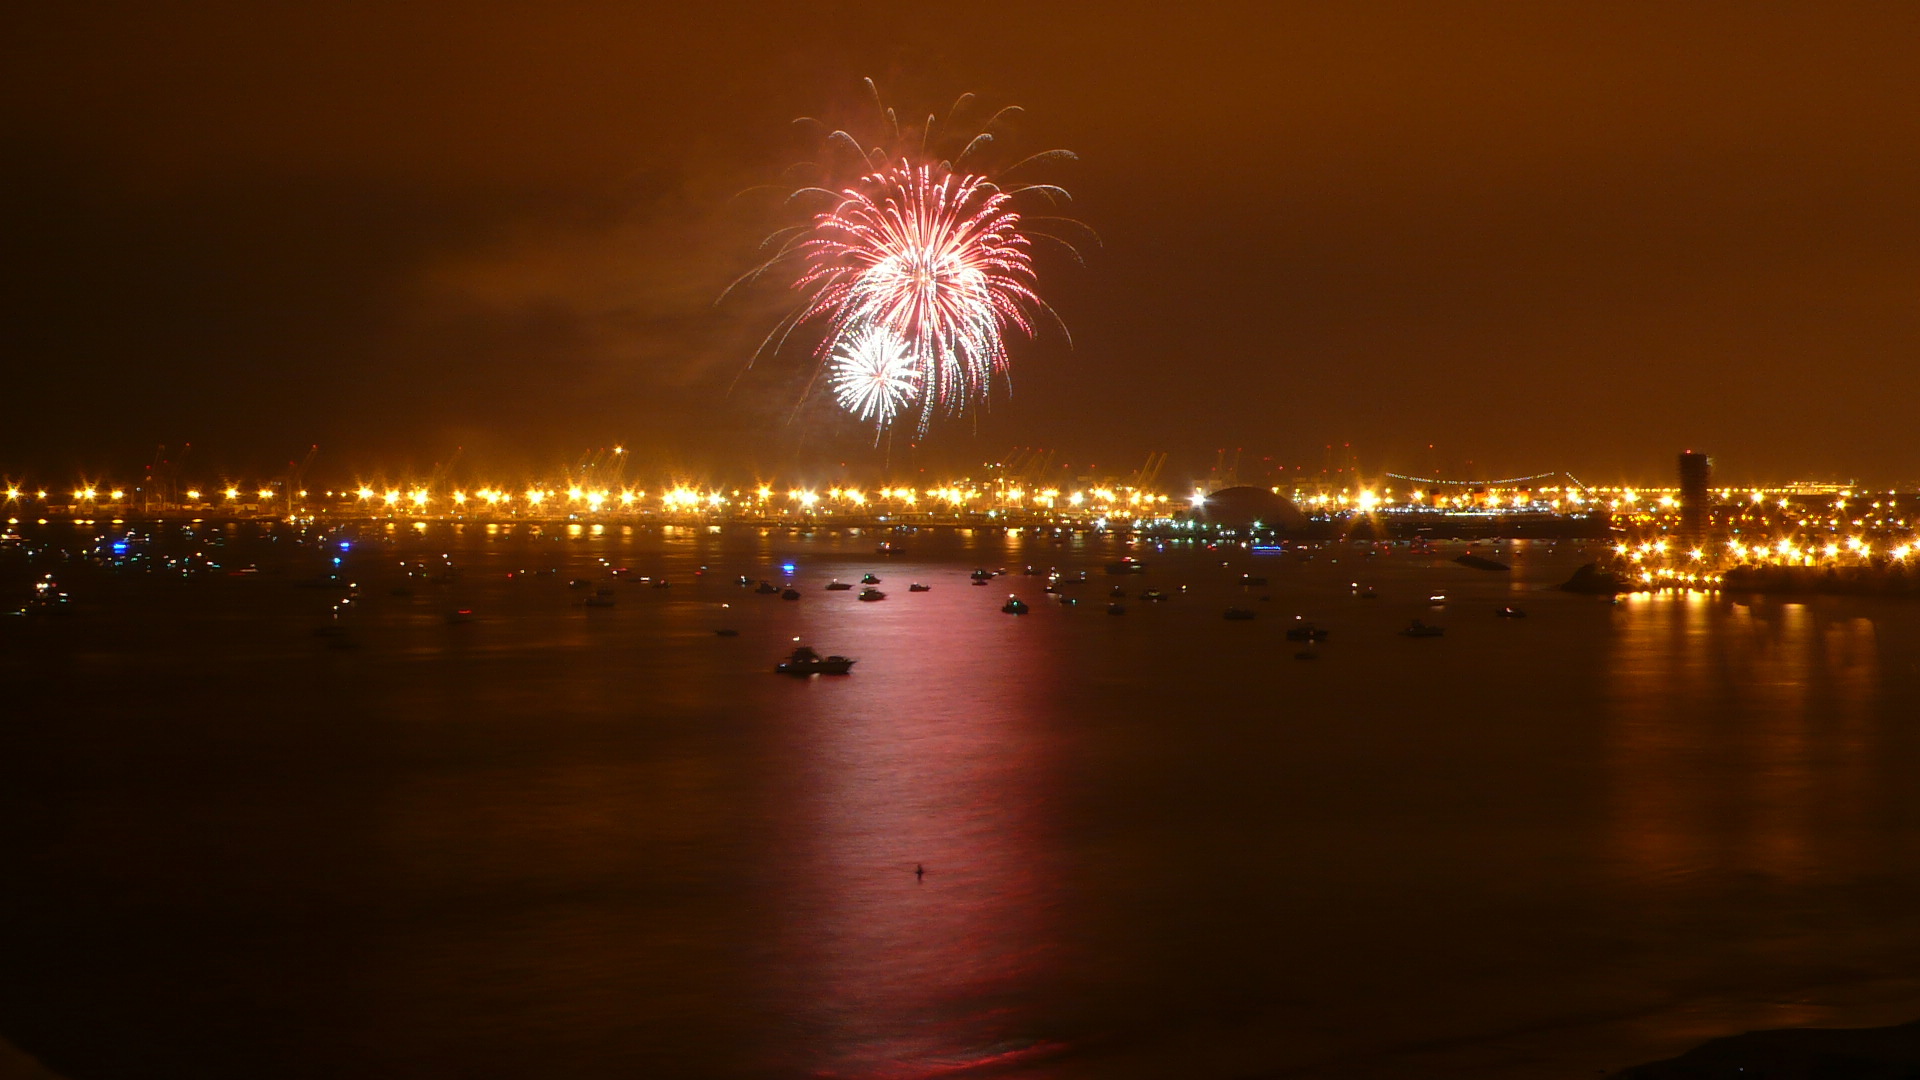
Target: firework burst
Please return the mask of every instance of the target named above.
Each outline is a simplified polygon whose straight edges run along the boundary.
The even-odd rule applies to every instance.
[[[845,129],[826,132],[817,160],[796,167],[814,177],[786,196],[789,207],[813,206],[806,219],[768,237],[770,256],[741,283],[793,266],[790,284],[803,298],[774,328],[757,354],[778,350],[797,329],[817,325],[820,336],[816,354],[842,407],[884,429],[911,412],[923,434],[935,415],[957,415],[988,403],[996,380],[1009,384],[1008,336],[1034,337],[1041,322],[1066,329],[1040,296],[1032,254],[1034,239],[1051,240],[1078,262],[1078,252],[1061,228],[1088,238],[1091,232],[1072,219],[1028,213],[1017,201],[1056,205],[1070,198],[1062,187],[1019,179],[1037,165],[1074,156],[1058,150],[1031,155],[1001,169],[993,166],[998,130],[1021,114],[1017,107],[1002,108],[977,131],[956,123],[973,99],[964,94],[942,128],[931,115],[919,131],[904,130],[869,82],[886,144],[868,149]],[[911,388],[899,381],[881,395],[882,409],[868,396],[850,394],[842,377],[884,338],[905,355],[894,367],[912,373]],[[942,153],[941,146],[959,146],[958,153]]]
[[[937,408],[956,413],[987,396],[993,375],[1008,368],[1003,332],[1014,329],[1033,335],[1031,312],[1046,309],[1034,291],[1035,278],[1028,247],[1009,197],[977,177],[936,176],[930,166],[900,165],[847,190],[838,208],[817,218],[812,237],[805,242],[806,262],[795,286],[810,296],[797,321],[824,320],[829,355],[847,335],[880,327],[905,345],[919,377],[922,429]]]
[[[842,336],[835,346],[831,360],[830,383],[840,405],[849,412],[876,425],[876,438],[918,395],[922,377],[905,341],[885,327],[868,326]]]

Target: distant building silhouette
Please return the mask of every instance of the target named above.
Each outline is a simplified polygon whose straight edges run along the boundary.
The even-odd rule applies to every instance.
[[[1678,455],[1680,498],[1680,538],[1690,544],[1698,544],[1706,538],[1711,474],[1711,459],[1704,453],[1685,451]]]

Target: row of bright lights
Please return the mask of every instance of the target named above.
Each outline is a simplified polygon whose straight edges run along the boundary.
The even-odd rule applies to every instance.
[[[1067,492],[1052,488],[1029,491],[1016,487],[985,490],[949,485],[918,492],[908,487],[882,487],[874,490],[834,487],[825,492],[795,488],[784,493],[787,500],[807,508],[827,500],[861,507],[871,500],[914,506],[924,499],[958,506],[982,500],[1016,504],[1030,499],[1037,505],[1052,507],[1063,498],[1069,506],[1149,506],[1168,503],[1168,497],[1136,491],[1119,492],[1106,488]],[[448,497],[454,505],[463,507],[474,501],[497,507],[519,501],[532,508],[562,501],[595,510],[614,505],[629,509],[644,500],[646,491],[635,489],[609,490],[568,487],[563,494],[555,489],[529,487],[518,493],[489,485],[473,491],[455,490]],[[737,501],[768,503],[780,497],[766,485],[750,492],[699,491],[679,485],[658,496],[663,508],[673,510],[716,509]],[[340,496],[393,507],[425,508],[436,500],[426,488],[377,490],[366,485]],[[72,496],[76,502],[91,503],[102,500],[102,490],[92,485],[74,489]],[[219,494],[229,501],[239,501],[246,492],[231,485]],[[6,500],[18,502],[27,494],[15,485],[6,489]],[[125,501],[126,491],[116,488],[104,493],[107,501]],[[263,487],[253,494],[263,501],[280,497],[275,491]],[[183,492],[188,501],[199,502],[205,493],[193,488]],[[45,502],[50,492],[39,489],[32,497]],[[309,494],[304,490],[297,493],[303,500]]]
[[[859,507],[876,500],[914,507],[923,499],[958,506],[983,499],[1012,504],[1031,498],[1036,504],[1053,507],[1063,494],[1055,488],[1028,492],[1017,487],[985,491],[948,485],[920,492],[908,487],[883,487],[872,491],[835,487],[824,492],[794,487],[783,494],[787,501],[807,509],[828,501]],[[530,507],[562,502],[596,511],[614,504],[628,509],[644,501],[647,492],[635,489],[584,489],[574,485],[562,493],[554,489],[530,487],[517,494],[502,488],[485,487],[470,493],[456,489],[449,497],[454,505],[464,507],[471,501],[481,501],[493,509],[519,501]],[[658,495],[661,507],[668,510],[718,509],[732,503],[767,504],[783,497],[766,485],[749,492],[700,491],[681,485]],[[1133,492],[1123,497],[1108,489],[1095,489],[1092,493],[1076,491],[1064,494],[1070,506],[1127,504],[1137,506],[1168,502],[1167,496]],[[433,500],[427,489],[377,491],[364,485],[353,493],[361,502],[379,502],[393,508],[405,504],[425,509]]]
[[[1770,544],[1745,544],[1737,540],[1727,542],[1725,546],[1729,556],[1738,560],[1801,562],[1820,557],[1835,559],[1843,554],[1862,559],[1872,558],[1875,552],[1873,543],[1855,535],[1843,543],[1829,542],[1823,545],[1800,545],[1786,539]],[[1669,546],[1666,540],[1644,541],[1638,545],[1618,544],[1613,548],[1616,555],[1638,562],[1667,553]],[[1915,540],[1910,540],[1887,547],[1886,554],[1894,560],[1904,560],[1920,551]],[[1708,555],[1707,549],[1696,547],[1687,551],[1687,558],[1694,562],[1705,561]]]

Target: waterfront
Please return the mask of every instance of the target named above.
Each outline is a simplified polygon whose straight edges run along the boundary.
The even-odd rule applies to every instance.
[[[1326,546],[1298,556],[1037,533],[409,526],[352,530],[346,551],[256,524],[159,534],[154,549],[215,553],[192,578],[56,564],[75,610],[2,623],[7,693],[1,1033],[74,1079],[283,1076],[1590,1076],[1743,1027],[1920,1011],[1916,765],[1920,607],[1894,599],[1636,595],[1615,603],[1553,591],[1598,545],[1478,545],[1515,568],[1490,574],[1403,547]],[[787,681],[769,671],[794,638],[860,658],[848,679]],[[345,639],[318,636],[336,593],[297,586],[336,557],[361,588]],[[1281,632],[1295,613],[1333,629],[1317,661],[1296,661]],[[1090,572],[1061,607],[1023,566]],[[1173,600],[1104,613],[1111,585],[1168,590]],[[779,579],[791,562],[801,601],[751,594],[735,577]],[[823,590],[866,571],[883,578],[884,604]],[[92,528],[28,525],[25,540],[65,550]],[[569,578],[613,586],[616,606],[590,610]],[[1409,641],[1394,632],[1416,617],[1447,626],[1443,640]],[[1105,577],[1103,565],[1129,553],[1150,563],[1147,576]],[[983,588],[966,583],[977,565],[1013,571]],[[1033,604],[1022,619],[998,613],[1009,591]],[[1257,610],[1251,623],[1221,619],[1230,603]]]

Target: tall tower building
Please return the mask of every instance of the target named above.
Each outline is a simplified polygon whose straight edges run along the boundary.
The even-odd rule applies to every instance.
[[[1679,538],[1689,544],[1698,544],[1706,538],[1711,470],[1711,461],[1707,454],[1688,450],[1678,456],[1679,485],[1681,492]]]

